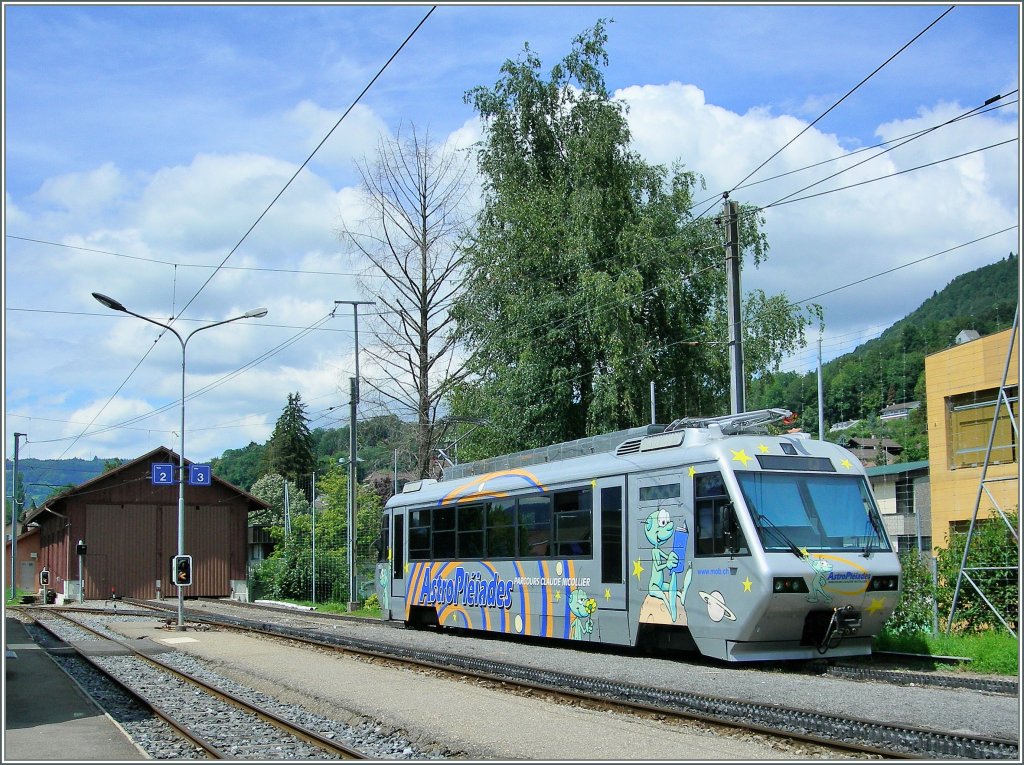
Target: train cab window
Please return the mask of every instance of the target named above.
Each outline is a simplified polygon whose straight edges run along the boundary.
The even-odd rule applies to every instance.
[[[409,560],[425,560],[431,557],[431,537],[430,533],[431,513],[429,509],[414,510],[409,513]]]
[[[483,557],[484,549],[484,536],[483,505],[475,504],[457,507],[457,556],[462,559]]]
[[[405,551],[404,528],[404,516],[400,514],[396,513],[395,517],[394,532],[394,552],[392,558],[392,572],[391,574],[393,579],[404,579],[404,555]]]
[[[486,506],[486,558],[510,558],[515,557],[515,501],[510,499],[490,501]]]
[[[553,498],[555,545],[554,554],[559,556],[580,557],[590,557],[592,553],[592,493],[590,488],[556,492]]]
[[[721,475],[717,472],[697,475],[694,479],[696,535],[695,551],[698,556],[738,555],[750,554],[743,534],[736,520],[734,509]]]
[[[518,500],[517,526],[518,552],[519,557],[545,557],[551,555],[551,499],[548,495],[547,496],[523,497]]]
[[[434,509],[432,531],[432,559],[450,559],[456,557],[455,507],[450,506],[442,506]]]

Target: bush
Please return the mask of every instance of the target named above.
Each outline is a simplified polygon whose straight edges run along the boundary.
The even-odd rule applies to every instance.
[[[883,627],[883,632],[893,635],[911,635],[915,633],[927,633],[931,631],[933,621],[935,598],[934,583],[925,557],[914,550],[900,554],[902,570],[902,590],[900,599],[895,610]]]
[[[364,602],[363,607],[365,610],[369,610],[380,609],[380,602],[377,594],[371,594]]]
[[[952,631],[959,633],[977,633],[1004,629],[995,611],[1006,621],[1006,626],[1018,633],[1019,589],[1017,575],[1018,571],[1019,545],[999,513],[993,513],[994,517],[976,522],[966,565],[968,574],[991,604],[991,609],[968,579],[959,577],[967,536],[966,532],[949,534],[946,547],[938,551],[939,590],[938,594],[940,615],[948,619],[958,579],[960,584]],[[1018,528],[1018,514],[1015,508],[1007,513],[1009,522],[1014,528]]]

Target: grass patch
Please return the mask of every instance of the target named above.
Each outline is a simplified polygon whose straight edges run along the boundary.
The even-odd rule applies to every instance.
[[[883,633],[875,638],[873,645],[874,650],[912,653],[933,656],[955,656],[971,658],[971,662],[961,665],[961,670],[982,673],[1015,676],[1019,675],[1020,642],[1006,631],[990,631],[984,633],[965,635],[916,633],[908,635],[897,635]]]
[[[340,614],[379,619],[381,618],[381,612],[379,608],[367,608],[363,607],[351,612],[349,611],[346,603],[334,602],[320,602],[314,603],[310,600],[304,600],[284,599],[278,599],[279,601],[314,608],[317,613]]]

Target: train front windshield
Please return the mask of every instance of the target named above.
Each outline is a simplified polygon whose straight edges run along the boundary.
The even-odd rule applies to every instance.
[[[788,551],[800,555],[804,551],[857,551],[865,553],[891,550],[871,494],[863,478],[859,476],[841,476],[833,474],[785,474],[737,471],[736,476],[765,552]]]

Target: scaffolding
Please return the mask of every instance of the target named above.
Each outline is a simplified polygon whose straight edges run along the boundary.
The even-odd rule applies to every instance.
[[[1019,444],[1019,430],[1007,392],[1007,384],[1012,356],[1016,341],[1020,311],[1019,303],[1014,317],[1002,380],[994,409],[992,424],[979,484],[978,491],[968,531],[946,627],[946,635],[951,631],[963,581],[970,584],[993,613],[1010,633],[1017,636],[998,607],[994,605],[974,576],[979,572],[1001,571],[1014,572],[1014,579],[1018,576],[1019,566],[990,566],[986,565],[968,566],[968,557],[977,522],[983,494],[988,496],[993,506],[1008,528],[1018,547],[1017,558],[1019,562],[1019,534],[995,495],[989,489],[989,483],[1011,481],[1019,482],[1018,474],[989,478],[988,472],[1000,414],[1004,409],[1012,428],[1014,444]],[[1012,496],[1018,496],[1018,491],[1014,491]]]

